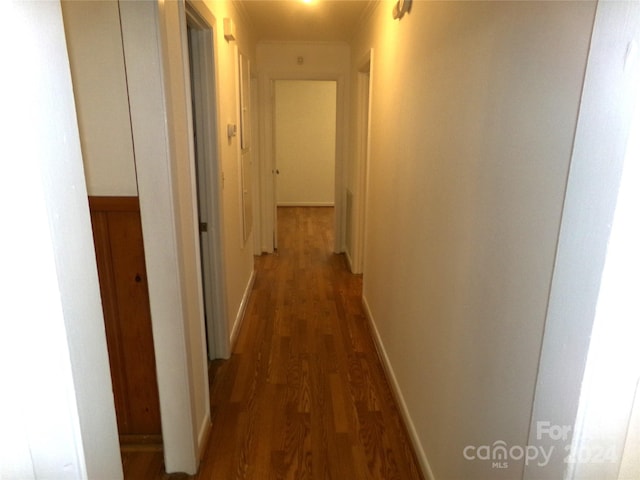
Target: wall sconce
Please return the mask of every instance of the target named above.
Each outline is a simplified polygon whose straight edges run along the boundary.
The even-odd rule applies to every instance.
[[[393,9],[393,19],[401,19],[404,15],[404,14],[409,12],[411,8],[412,0],[398,0]]]
[[[236,36],[236,26],[231,18],[224,18],[223,23],[224,37],[227,42],[235,40]]]

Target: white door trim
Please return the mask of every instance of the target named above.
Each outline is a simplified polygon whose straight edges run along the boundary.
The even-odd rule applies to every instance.
[[[360,62],[357,74],[357,93],[358,97],[357,112],[357,143],[356,147],[357,167],[354,196],[354,211],[350,220],[354,228],[353,245],[353,257],[349,256],[351,269],[353,273],[359,274],[363,273],[366,236],[365,234],[367,215],[370,151],[372,91],[373,79],[372,75],[373,65],[373,49],[370,49]]]
[[[570,465],[568,448],[580,447],[584,418],[581,414],[585,381],[589,380],[585,373],[590,350],[598,337],[598,331],[592,331],[596,314],[620,183],[627,139],[631,125],[633,100],[640,72],[639,64],[630,60],[638,42],[640,11],[636,2],[600,2],[597,8],[576,130],[548,305],[529,433],[528,446],[556,450],[547,464],[532,462],[525,467],[523,479],[556,478],[615,478],[621,449],[616,446],[614,458],[607,458],[606,449],[616,445],[608,439],[602,444],[602,460],[597,461],[593,449],[588,463]],[[609,410],[620,418],[632,409],[633,398],[629,398],[626,413],[617,405]],[[626,373],[613,369],[607,373],[620,379],[635,382],[638,378],[625,378]],[[598,414],[596,420],[612,431],[614,426],[610,419]],[[550,427],[562,432],[560,436],[549,434]],[[608,388],[601,388],[602,394],[611,394]]]
[[[214,41],[216,20],[206,7],[202,7],[196,2],[186,2],[185,11],[189,24],[196,28],[192,37],[194,52],[201,61],[194,68],[197,77],[193,79],[195,88],[196,116],[196,125],[189,124],[189,138],[194,139],[194,130],[201,133],[197,136],[200,156],[199,162],[200,178],[191,179],[194,183],[198,181],[203,189],[204,209],[209,230],[204,236],[202,256],[205,307],[207,322],[207,339],[210,359],[219,358],[228,358],[230,354],[230,344],[226,310],[226,296],[224,278],[224,254],[222,228],[223,222],[222,196],[220,178],[222,178],[218,136],[218,103],[215,89],[218,84]],[[191,98],[189,74],[188,56],[184,56],[185,85],[189,90],[187,98]],[[191,114],[191,105],[188,105],[189,119],[193,118]],[[192,150],[192,162],[196,161]],[[197,214],[197,205],[194,205]]]
[[[197,440],[194,435],[193,387],[187,346],[188,328],[181,285],[182,280],[177,228],[178,214],[174,197],[175,181],[172,169],[172,159],[166,102],[167,94],[163,68],[161,20],[158,3],[154,2],[121,2],[120,6],[124,53],[130,104],[131,120],[139,192],[140,208],[149,291],[163,439],[166,471],[182,471],[193,474],[197,471]]]

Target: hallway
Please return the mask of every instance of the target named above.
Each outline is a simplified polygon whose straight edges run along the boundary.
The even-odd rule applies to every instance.
[[[396,479],[409,480],[422,478],[378,357],[361,304],[361,278],[348,273],[343,256],[332,254],[333,208],[279,208],[279,249],[278,255],[264,255],[256,259],[256,279],[244,322],[231,359],[221,365],[211,386],[212,432],[197,479]],[[162,474],[161,453],[125,454],[125,478],[187,478]]]

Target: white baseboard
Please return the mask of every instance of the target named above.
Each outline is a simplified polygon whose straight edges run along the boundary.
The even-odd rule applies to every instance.
[[[350,253],[347,249],[344,250],[345,258],[346,258],[349,269],[352,273],[355,273],[353,268],[353,264],[352,259]]]
[[[362,267],[359,272],[354,266],[354,262],[352,257],[348,249],[344,248],[343,251],[345,255],[347,262],[349,268],[352,274],[357,275],[361,275],[363,274]]]
[[[434,476],[412,419],[401,391],[391,364],[378,331],[366,297],[363,291],[362,302],[374,339],[378,355],[381,361],[400,411],[408,431],[411,442],[418,459],[423,475],[429,480],[435,480]]]
[[[209,439],[212,428],[212,424],[210,415],[208,411],[201,426],[198,437],[198,461],[201,461],[204,457],[205,452]]]
[[[231,333],[230,338],[230,350],[232,351],[235,345],[240,328],[244,319],[244,316],[254,283],[255,279],[255,268],[251,274],[250,278],[244,292],[241,303],[238,310]]]

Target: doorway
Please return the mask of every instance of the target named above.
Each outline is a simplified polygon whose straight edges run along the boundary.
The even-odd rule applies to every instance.
[[[334,207],[336,194],[335,180],[336,156],[336,138],[337,82],[333,80],[275,80],[274,85],[274,139],[275,153],[274,186],[274,249],[278,247],[277,230],[277,212],[279,207]]]
[[[220,168],[218,146],[214,60],[214,35],[212,23],[199,14],[194,6],[188,1],[185,5],[188,53],[186,57],[185,73],[190,89],[192,132],[192,148],[196,177],[197,206],[205,320],[207,355],[209,359],[228,358],[230,353],[228,329],[226,319],[226,306],[222,265],[223,257],[222,253],[221,194],[219,186]]]

